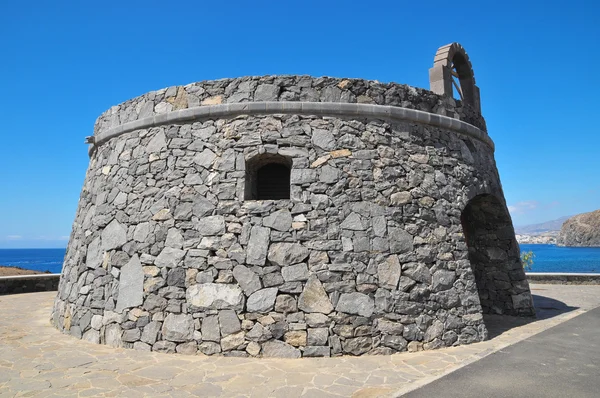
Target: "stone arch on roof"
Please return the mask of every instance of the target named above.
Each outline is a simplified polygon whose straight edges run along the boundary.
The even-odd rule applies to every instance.
[[[441,47],[437,51],[434,60],[433,67],[429,69],[430,83],[430,90],[437,94],[452,97],[453,89],[453,84],[460,97],[462,102],[468,104],[476,111],[481,113],[479,89],[476,85],[472,65],[464,48],[458,43],[452,43]]]

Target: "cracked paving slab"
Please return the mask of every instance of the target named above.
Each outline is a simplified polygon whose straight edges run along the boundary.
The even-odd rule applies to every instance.
[[[0,296],[0,397],[28,396],[33,397],[71,396],[184,397],[190,396],[217,397],[351,397],[356,398],[393,397],[401,395],[501,349],[565,321],[600,305],[600,286],[531,285],[532,292],[542,304],[537,320],[507,317],[487,317],[486,321],[492,338],[486,342],[437,350],[381,356],[288,359],[265,358],[261,359],[175,355],[108,347],[91,343],[62,334],[50,325],[49,318],[55,292],[49,292]],[[560,304],[553,306],[546,305],[549,301]]]

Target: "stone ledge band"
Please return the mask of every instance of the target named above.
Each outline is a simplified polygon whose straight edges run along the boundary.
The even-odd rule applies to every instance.
[[[298,114],[328,116],[368,117],[395,121],[400,120],[429,125],[451,130],[478,140],[489,146],[494,152],[494,143],[488,135],[478,128],[463,121],[445,116],[417,110],[393,106],[365,104],[326,102],[292,102],[277,101],[273,102],[251,102],[211,105],[184,109],[156,115],[125,123],[119,126],[100,133],[94,137],[94,141],[89,150],[90,157],[97,147],[117,136],[133,131],[168,124],[183,123],[201,119],[230,117],[240,115],[265,114]]]

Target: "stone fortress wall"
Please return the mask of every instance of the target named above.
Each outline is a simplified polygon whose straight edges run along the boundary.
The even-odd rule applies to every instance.
[[[51,320],[61,331],[93,342],[143,350],[231,356],[318,356],[382,354],[472,343],[487,338],[483,314],[533,315],[532,302],[493,157],[493,146],[475,100],[456,101],[445,93],[357,79],[314,78],[306,76],[264,76],[201,82],[152,92],[110,109],[98,119],[91,142],[90,159]],[[272,194],[286,197],[260,198]]]

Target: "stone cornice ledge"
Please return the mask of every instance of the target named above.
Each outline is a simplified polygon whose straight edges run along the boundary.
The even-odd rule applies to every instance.
[[[392,106],[350,103],[324,102],[253,102],[237,103],[202,106],[163,113],[126,123],[95,135],[89,151],[90,156],[98,146],[117,136],[133,131],[168,124],[186,123],[197,120],[230,117],[241,115],[264,114],[297,114],[327,116],[365,117],[395,121],[406,121],[448,129],[478,140],[484,143],[494,150],[494,143],[485,132],[472,125],[457,119],[422,111]]]

